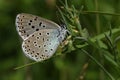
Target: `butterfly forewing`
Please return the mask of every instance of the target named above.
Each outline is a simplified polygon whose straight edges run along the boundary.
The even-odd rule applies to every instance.
[[[60,28],[59,25],[58,25],[55,23],[51,21],[37,16],[29,14],[23,13],[19,14],[18,14],[16,18],[16,22],[17,30],[19,34],[22,38],[24,40],[29,36],[35,32],[40,30],[43,29],[56,29]]]
[[[35,32],[31,35],[25,40],[23,42],[22,47],[24,52],[26,56],[33,60],[38,61],[46,60],[47,59],[51,57],[55,52],[57,48],[60,43],[58,39],[59,34],[59,30],[57,29],[41,29],[43,30],[38,30],[40,31]]]

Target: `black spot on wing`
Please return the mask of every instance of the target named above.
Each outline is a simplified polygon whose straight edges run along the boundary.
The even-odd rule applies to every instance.
[[[39,31],[38,27],[36,30],[37,31]]]
[[[31,25],[31,23],[28,23],[28,25]]]
[[[44,28],[47,26],[43,25],[43,29]]]
[[[29,21],[32,22],[32,20]]]
[[[42,24],[42,22],[40,22],[39,25],[40,27]]]
[[[30,27],[34,29],[35,27],[36,26],[32,26]]]
[[[36,16],[34,20],[37,21],[38,16],[37,18]]]

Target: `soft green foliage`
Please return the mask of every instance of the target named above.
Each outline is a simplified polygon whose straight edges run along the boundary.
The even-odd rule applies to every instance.
[[[116,0],[62,0],[0,0],[0,53],[0,64],[0,80],[120,80],[120,25],[120,1]],[[68,30],[68,35],[67,35],[65,40],[64,41],[60,46],[53,57],[45,61],[41,62],[34,62],[25,57],[25,56],[22,51],[21,46],[21,39],[20,39],[16,30],[15,23],[15,18],[18,13],[27,13],[36,15],[52,20],[57,23],[59,24],[61,22],[65,24]],[[13,70],[16,68],[18,70]]]

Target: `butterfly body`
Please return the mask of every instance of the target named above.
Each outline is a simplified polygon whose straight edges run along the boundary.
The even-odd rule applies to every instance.
[[[23,40],[22,47],[24,54],[31,59],[37,61],[42,61],[50,58],[55,52],[60,43],[64,38],[66,34],[66,29],[60,27],[60,26],[53,22],[49,20],[47,20],[43,18],[29,14],[21,13],[23,14],[18,14],[16,18],[16,22],[17,30],[19,34]]]

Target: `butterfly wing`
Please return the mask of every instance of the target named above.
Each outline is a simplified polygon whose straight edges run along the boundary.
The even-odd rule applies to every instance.
[[[55,52],[57,48],[60,43],[58,39],[59,34],[59,30],[55,29],[43,29],[41,30],[40,30],[36,32],[35,32],[31,35],[25,40],[23,41],[22,48],[26,56],[33,60],[38,61],[42,61],[47,59],[51,57]]]
[[[18,14],[16,18],[16,24],[17,30],[19,34],[22,38],[24,40],[29,36],[35,32],[40,30],[43,29],[56,29],[60,28],[59,25],[58,25],[55,23],[49,20],[30,14],[22,13],[20,14]]]

